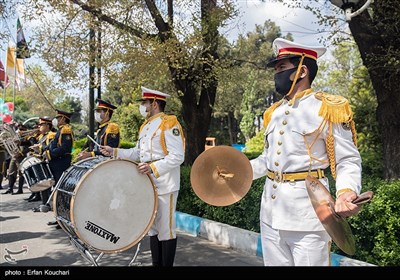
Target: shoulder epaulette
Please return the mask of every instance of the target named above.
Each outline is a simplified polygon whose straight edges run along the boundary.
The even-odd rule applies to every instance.
[[[47,138],[47,139],[51,140],[52,138],[53,140],[56,134],[56,132],[54,132],[50,131],[49,133],[48,131]]]
[[[347,99],[341,96],[329,94],[327,93],[319,92],[314,95],[317,99],[322,101],[321,107],[319,111],[319,115],[325,119],[333,123],[347,123],[353,119],[353,113],[351,109],[350,105]]]
[[[107,126],[106,130],[106,134],[110,134],[108,133],[114,134],[118,134],[119,132],[119,128],[118,124],[114,123],[109,123]]]
[[[272,114],[277,107],[281,105],[283,101],[281,100],[274,103],[264,112],[263,117],[263,124],[264,128],[266,128],[271,120]]]
[[[166,129],[170,129],[175,126],[178,125],[179,125],[179,123],[176,117],[177,116],[171,115],[164,115],[162,118],[161,128]]]
[[[61,134],[72,134],[72,127],[69,125],[64,125],[61,129]]]

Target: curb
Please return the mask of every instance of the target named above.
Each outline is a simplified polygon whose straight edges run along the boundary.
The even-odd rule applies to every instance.
[[[176,225],[178,229],[197,237],[201,237],[216,243],[217,244],[222,245],[247,254],[262,257],[261,237],[259,233],[243,229],[238,228],[225,224],[202,218],[176,211]],[[332,266],[375,266],[375,265],[346,257],[331,252],[331,258]]]

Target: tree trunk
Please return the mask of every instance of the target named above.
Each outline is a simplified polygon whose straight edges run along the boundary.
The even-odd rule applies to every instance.
[[[360,15],[353,18],[349,24],[351,32],[358,47],[364,64],[367,68],[377,97],[378,105],[376,113],[378,123],[380,128],[383,146],[383,154],[384,172],[383,177],[386,179],[396,179],[400,178],[400,110],[400,100],[398,90],[398,80],[390,79],[393,75],[393,69],[389,67],[385,67],[388,59],[384,59],[389,49],[399,50],[399,46],[394,44],[386,39],[390,36],[385,29],[385,24],[379,28],[371,17],[365,12]],[[379,5],[379,1],[375,1],[374,13],[386,13],[381,15],[390,18],[387,14],[387,9],[380,9]],[[380,16],[376,14],[376,19]]]
[[[185,147],[185,165],[192,165],[198,155],[204,151],[205,147],[205,142],[211,121],[212,109],[215,101],[216,91],[216,85],[211,86],[208,88],[202,88],[199,103],[196,97],[196,89],[189,83],[187,81],[175,79],[174,80],[176,88],[185,94],[181,97],[182,105],[182,113],[184,121],[185,140],[186,138]]]
[[[215,21],[217,6],[216,0],[201,0],[202,38],[204,45],[200,60],[201,64],[184,68],[175,68],[170,64],[169,68],[175,85],[177,90],[184,94],[181,98],[182,104],[183,117],[185,124],[186,149],[185,156],[185,165],[192,165],[198,155],[204,151],[205,147],[205,141],[210,126],[212,113],[216,97],[216,93],[218,84],[216,75],[214,71],[215,62],[218,58],[218,40],[219,36],[218,29],[218,21]]]

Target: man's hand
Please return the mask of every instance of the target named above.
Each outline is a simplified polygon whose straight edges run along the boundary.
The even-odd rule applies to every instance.
[[[47,154],[45,150],[42,154],[42,158],[46,161],[50,160],[47,158]]]
[[[39,153],[40,149],[40,144],[35,144],[29,147],[29,148],[35,152],[35,153]]]
[[[83,151],[79,153],[77,157],[77,160],[82,160],[93,156],[92,155],[91,153],[86,151]]]
[[[343,217],[347,217],[352,216],[357,214],[361,209],[360,205],[358,205],[351,202],[357,198],[357,194],[353,191],[348,191],[343,193],[336,199],[335,206],[335,212],[339,215]]]
[[[102,154],[106,156],[113,156],[113,148],[109,146],[100,146],[99,149]]]
[[[139,173],[144,174],[148,174],[152,173],[152,170],[149,164],[147,163],[140,163],[137,165],[138,171]]]

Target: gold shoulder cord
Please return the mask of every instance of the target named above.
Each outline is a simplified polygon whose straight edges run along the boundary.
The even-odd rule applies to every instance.
[[[336,180],[336,163],[334,147],[334,140],[332,124],[349,123],[351,128],[352,134],[352,138],[355,145],[357,145],[357,137],[353,115],[350,105],[347,99],[341,96],[327,94],[327,93],[318,92],[315,96],[318,99],[322,101],[322,104],[318,115],[322,117],[328,121],[328,127],[329,131],[328,135],[326,139],[326,148],[331,170],[333,178]]]

